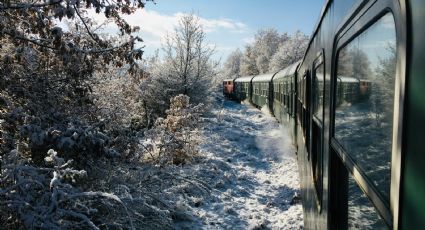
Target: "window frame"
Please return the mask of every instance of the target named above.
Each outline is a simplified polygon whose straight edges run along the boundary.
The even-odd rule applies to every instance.
[[[376,0],[360,5],[364,8],[356,11],[356,15],[352,17],[350,21],[344,24],[343,28],[339,30],[338,35],[334,41],[334,46],[331,76],[331,94],[330,147],[330,152],[334,152],[339,158],[349,174],[351,174],[357,184],[375,207],[375,208],[389,228],[398,227],[399,219],[400,178],[401,172],[403,115],[405,88],[406,64],[406,19],[404,14],[406,5],[404,3],[400,5],[398,1],[382,1]],[[338,54],[348,44],[373,25],[387,13],[390,13],[394,20],[395,28],[397,53],[393,115],[393,134],[392,138],[391,171],[390,197],[388,202],[383,200],[379,193],[349,155],[335,137],[335,121],[337,74]]]
[[[319,213],[323,212],[322,211],[324,190],[323,184],[324,165],[323,158],[324,157],[325,135],[324,125],[325,119],[325,114],[324,99],[322,102],[322,120],[318,119],[314,113],[314,87],[317,69],[322,66],[323,68],[323,78],[325,78],[325,66],[324,49],[320,49],[315,58],[313,62],[310,80],[311,82],[309,87],[311,87],[310,94],[311,117],[310,124],[311,139],[310,142],[311,145],[309,154],[310,156],[311,177],[313,178],[313,186],[315,191],[316,203]],[[320,146],[320,153],[319,158],[314,161],[314,155],[319,153],[315,153],[314,138],[316,138]],[[313,135],[315,124],[320,131],[320,139]],[[319,164],[319,175],[317,175],[318,181],[315,180],[315,176],[314,171],[316,166],[315,163]],[[323,97],[325,94],[325,84],[323,84]]]
[[[312,84],[314,87],[314,80],[316,77],[316,72],[318,68],[322,65],[323,65],[323,83],[322,88],[323,90],[322,95],[323,93],[322,104],[322,119],[319,119],[314,113],[314,105],[312,100],[312,114],[313,120],[320,124],[320,125],[322,129],[324,125],[325,115],[325,102],[324,98],[326,93],[325,88],[325,73],[326,75],[324,53],[323,48],[318,54],[316,58],[313,63],[312,80]],[[329,88],[328,91],[330,90]],[[313,96],[313,91],[312,94]]]

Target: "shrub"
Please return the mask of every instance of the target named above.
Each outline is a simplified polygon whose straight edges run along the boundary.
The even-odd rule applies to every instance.
[[[197,130],[200,120],[200,115],[203,110],[203,104],[199,104],[195,106],[191,106],[189,102],[190,98],[188,96],[180,94],[170,100],[170,109],[166,111],[166,118],[158,118],[153,128],[145,133],[145,138],[141,144],[144,149],[144,159],[160,165],[173,164],[184,164],[189,162],[197,153],[196,147],[199,143],[200,139],[197,139],[198,129]]]

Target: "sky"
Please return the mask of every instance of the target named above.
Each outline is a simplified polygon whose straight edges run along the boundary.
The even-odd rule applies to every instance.
[[[249,0],[155,0],[155,3],[148,2],[143,10],[140,10],[131,16],[125,17],[130,24],[140,26],[141,29],[138,35],[144,40],[144,44],[145,57],[153,55],[156,50],[161,48],[161,43],[168,32],[172,33],[173,29],[178,23],[179,18],[182,14],[189,13],[194,13],[200,17],[200,21],[206,33],[207,42],[215,46],[216,52],[214,58],[224,61],[231,52],[238,48],[243,50],[246,45],[254,40],[254,35],[259,29],[266,28],[276,28],[280,33],[287,32],[292,35],[297,29],[310,36],[319,18],[322,8],[324,4],[324,0]]]

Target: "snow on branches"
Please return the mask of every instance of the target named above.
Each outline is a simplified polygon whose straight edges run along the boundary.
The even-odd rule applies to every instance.
[[[200,121],[200,114],[203,110],[203,104],[199,104],[195,106],[190,106],[188,96],[180,94],[170,100],[171,104],[170,109],[166,111],[166,118],[159,118],[152,129],[146,132],[146,136],[141,144],[144,149],[144,158],[147,160],[159,165],[174,164],[182,164],[190,162],[197,153],[196,147],[199,143],[197,127]]]
[[[141,84],[141,90],[146,112],[146,118],[150,127],[158,117],[163,117],[165,111],[169,106],[170,99],[175,96],[182,94],[190,96],[192,103],[202,103],[206,104],[211,88],[213,78],[217,75],[218,62],[213,59],[215,51],[210,44],[207,43],[206,35],[201,24],[199,17],[193,14],[185,14],[180,18],[179,23],[175,28],[174,32],[167,36],[162,47],[163,58],[161,60],[159,51],[149,62],[149,67],[150,77]]]
[[[231,53],[227,59],[223,68],[223,78],[233,78],[237,76],[241,76],[254,75],[277,71],[286,67],[302,58],[307,47],[308,43],[308,38],[306,35],[299,31],[292,35],[288,35],[287,33],[280,34],[274,29],[262,29],[257,32],[253,43],[246,45],[245,49],[242,53],[238,50]]]

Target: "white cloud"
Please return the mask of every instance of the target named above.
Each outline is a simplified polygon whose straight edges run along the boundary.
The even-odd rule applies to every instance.
[[[216,32],[223,29],[230,31],[228,32],[237,33],[242,33],[247,31],[248,29],[247,25],[244,24],[240,22],[236,22],[230,19],[208,19],[200,18],[200,22],[204,29],[206,33],[215,32]]]
[[[170,15],[162,14],[156,11],[152,10],[141,9],[136,11],[133,15],[124,15],[123,18],[132,26],[139,26],[141,31],[137,33],[144,41],[144,45],[149,46],[156,49],[161,47],[161,43],[168,33],[172,33],[174,29],[178,24],[179,20],[185,13],[180,12]],[[212,33],[244,33],[250,31],[247,25],[241,22],[235,21],[231,19],[209,19],[201,17],[199,19],[202,26],[207,34]],[[93,10],[89,10],[89,14],[91,18],[100,23],[105,21],[105,18],[103,14],[96,14]],[[112,23],[111,23],[104,27],[103,31],[106,33],[117,34],[119,29]]]

